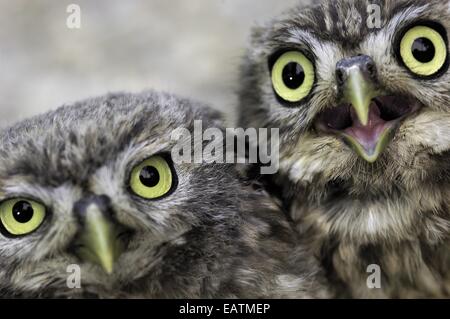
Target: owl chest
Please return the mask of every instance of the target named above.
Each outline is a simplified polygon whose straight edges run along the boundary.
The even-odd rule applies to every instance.
[[[450,297],[450,247],[448,242],[438,247],[431,247],[419,242],[405,242],[394,246],[384,245],[361,245],[340,243],[322,251],[321,258],[329,280],[335,292],[338,297],[369,298],[441,298]]]
[[[305,241],[319,258],[333,289],[338,297],[381,298],[450,297],[450,237],[448,204],[444,201],[434,201],[441,204],[434,206],[441,208],[432,212],[425,202],[415,203],[410,199],[387,205],[382,202],[362,203],[344,198],[336,199],[332,201],[297,202],[291,206],[291,216]],[[405,205],[406,201],[415,205]]]
[[[340,244],[332,252],[328,252],[329,261],[325,266],[330,279],[338,296],[345,296],[357,298],[441,298],[450,296],[450,281],[449,246],[438,248],[439,252],[431,252],[432,248],[419,247],[420,243],[406,243],[396,247],[364,246]],[[423,250],[431,250],[427,252]]]

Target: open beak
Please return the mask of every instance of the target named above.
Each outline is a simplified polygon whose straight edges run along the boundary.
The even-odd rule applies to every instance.
[[[382,91],[379,88],[375,63],[369,56],[359,55],[354,57],[343,59],[336,64],[336,76],[337,86],[341,100],[340,104],[323,110],[317,117],[315,123],[316,128],[320,131],[338,136],[355,151],[358,156],[370,163],[375,162],[390,143],[402,120],[409,116],[423,106],[416,98],[399,94],[381,95]]]
[[[76,253],[82,260],[94,263],[102,267],[107,274],[112,274],[115,262],[124,250],[124,244],[120,238],[122,228],[118,225],[108,216],[102,210],[102,205],[98,205],[96,200],[86,202],[82,205],[82,229],[75,243]]]
[[[368,162],[375,162],[388,144],[392,136],[391,132],[394,126],[390,125],[384,125],[384,121],[380,117],[380,112],[374,100],[379,94],[377,87],[377,79],[375,63],[369,56],[358,56],[340,61],[337,65],[337,72],[340,73],[339,89],[344,103],[350,104],[350,113],[352,124],[352,128],[342,131],[340,134],[359,156]]]
[[[360,123],[364,126],[368,125],[370,105],[372,101],[378,94],[373,82],[365,77],[363,73],[359,67],[353,67],[348,70],[348,75],[346,80],[343,86],[343,92],[344,100],[352,105],[355,112]]]
[[[369,143],[365,143],[367,139],[361,138],[365,134],[352,134],[342,133],[343,137],[359,156],[370,163],[375,162],[389,143],[392,136],[391,131],[393,126],[385,126],[380,132],[377,128],[378,120],[377,110],[371,110],[371,106],[374,98],[378,97],[378,92],[372,79],[368,78],[359,67],[353,67],[348,70],[348,75],[346,81],[343,86],[343,92],[344,102],[351,104],[352,110],[350,111],[353,117],[354,125],[360,132],[364,132],[369,139],[373,139]]]

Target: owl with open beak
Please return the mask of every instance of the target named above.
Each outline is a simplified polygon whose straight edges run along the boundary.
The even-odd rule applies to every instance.
[[[450,297],[450,80],[448,47],[450,26],[450,1],[399,0],[395,1],[338,0],[328,1],[309,7],[295,7],[264,25],[254,28],[249,48],[242,64],[239,97],[240,124],[244,127],[279,128],[279,172],[266,178],[268,188],[273,194],[282,198],[301,236],[321,263],[337,297]]]

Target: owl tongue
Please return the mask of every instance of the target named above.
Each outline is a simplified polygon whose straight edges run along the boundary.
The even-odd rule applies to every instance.
[[[370,106],[368,119],[368,123],[364,126],[360,121],[356,113],[352,107],[350,108],[351,118],[353,122],[352,126],[345,129],[344,132],[358,142],[364,149],[369,156],[374,153],[381,136],[385,130],[388,122],[387,122],[380,117],[380,110],[376,103],[372,102]]]

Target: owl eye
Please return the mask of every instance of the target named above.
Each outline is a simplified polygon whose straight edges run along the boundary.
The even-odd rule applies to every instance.
[[[25,235],[30,233],[37,229],[42,223],[46,215],[46,208],[41,204],[31,200],[18,198],[20,199],[13,199],[5,201],[0,204],[0,220],[4,230],[9,234],[15,236]]]
[[[172,189],[173,183],[173,177],[171,168],[166,160],[161,156],[153,156],[140,164],[134,168],[131,174],[130,186],[132,191],[136,194],[147,199],[155,199],[161,197],[166,194]]]
[[[407,31],[404,35],[400,43],[400,55],[403,62],[410,71],[420,76],[432,76],[439,72],[444,66],[447,60],[448,51],[446,42],[441,34],[433,28],[426,26],[415,26]]]
[[[314,74],[314,68],[312,62],[303,54],[297,51],[288,51],[279,56],[273,65],[271,73],[271,76],[273,88],[279,98],[288,102],[298,102],[306,97],[311,92],[314,82],[315,75]]]

